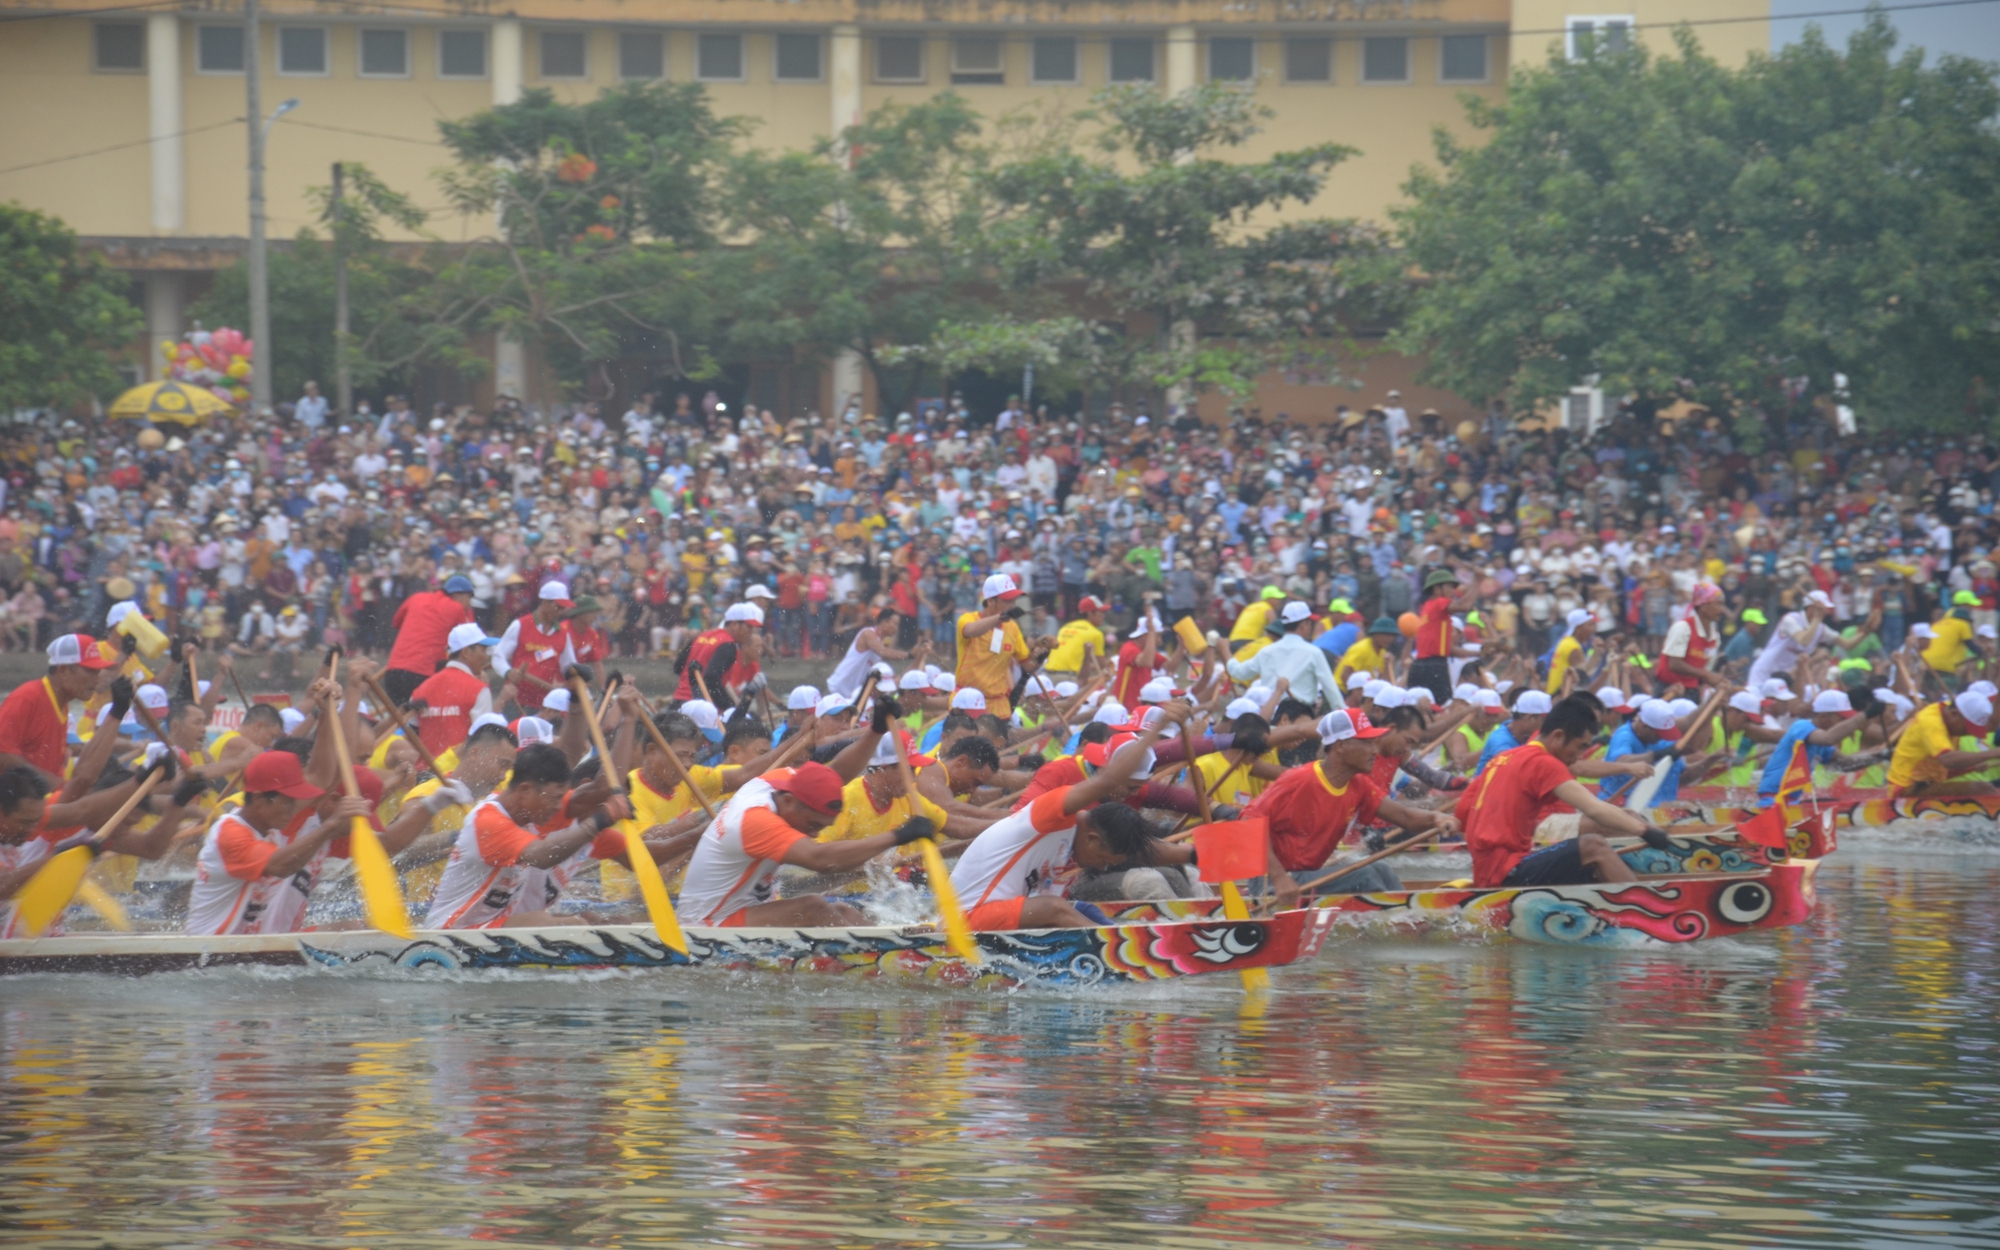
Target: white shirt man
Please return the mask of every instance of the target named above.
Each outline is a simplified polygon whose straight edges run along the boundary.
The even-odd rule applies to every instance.
[[[325,423],[328,410],[327,400],[321,395],[315,382],[306,382],[304,389],[304,393],[295,405],[294,413],[297,419],[308,429],[316,432],[322,428]]]
[[[1054,459],[1047,454],[1045,450],[1037,449],[1025,463],[1027,489],[1046,498],[1053,498],[1059,482],[1059,469]]]
[[[364,482],[369,481],[387,470],[388,466],[387,458],[376,448],[371,446],[356,457],[353,463],[353,471]]]

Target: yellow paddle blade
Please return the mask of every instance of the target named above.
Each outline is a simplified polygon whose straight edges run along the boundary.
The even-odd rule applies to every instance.
[[[366,817],[355,817],[352,824],[350,838],[350,855],[370,926],[406,940],[415,937],[394,867]]]
[[[1232,920],[1246,920],[1250,918],[1248,907],[1234,881],[1226,880],[1221,883],[1224,916]],[[1239,972],[1246,992],[1256,993],[1270,990],[1270,980],[1268,970],[1261,968],[1252,968]]]
[[[122,932],[133,931],[130,919],[119,900],[95,882],[86,877],[80,884],[77,891],[77,899],[96,912],[102,921],[111,929]]]
[[[69,906],[94,859],[90,849],[78,846],[62,852],[46,862],[16,894],[16,916],[26,933],[32,937],[40,937]]]
[[[958,899],[940,851],[932,838],[918,839],[929,883],[938,903],[946,934],[946,945],[952,952],[968,962],[976,965],[982,963],[982,958]]]
[[[627,821],[624,830],[627,853],[650,919],[664,944],[684,956],[689,954],[685,937],[660,872],[635,823]]]

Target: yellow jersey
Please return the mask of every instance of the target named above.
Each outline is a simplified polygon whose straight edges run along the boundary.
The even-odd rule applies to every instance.
[[[827,842],[860,839],[895,830],[917,813],[929,819],[935,829],[942,830],[948,816],[939,806],[922,794],[915,794],[916,806],[913,810],[910,794],[892,799],[887,809],[878,809],[866,789],[864,774],[843,786],[841,811],[835,822],[818,835],[818,841]],[[898,848],[898,855],[907,858],[920,853],[915,843]]]
[[[1545,689],[1548,694],[1555,695],[1560,689],[1569,668],[1583,650],[1581,643],[1573,635],[1567,635],[1556,645],[1551,660],[1548,679]]]
[[[1950,774],[1936,758],[1958,747],[1943,719],[1943,705],[1933,703],[1918,711],[1900,738],[1890,763],[1887,778],[1890,787],[1906,787],[1919,782],[1937,782],[1947,780]]]
[[[1265,779],[1252,776],[1249,762],[1237,763],[1237,753],[1224,751],[1205,754],[1197,758],[1196,766],[1200,774],[1200,782],[1209,793],[1211,803],[1242,807],[1261,795],[1268,783]],[[1260,759],[1277,764],[1276,751],[1271,751]]]
[[[1967,660],[1968,644],[1974,633],[1974,628],[1970,621],[1954,615],[1948,615],[1933,626],[1935,637],[1922,652],[1923,660],[1936,672],[1951,673]]]
[[[978,621],[982,614],[974,609],[960,615],[957,622],[957,659],[956,684],[958,689],[977,688],[991,701],[1005,698],[1011,689],[1010,664],[1028,659],[1030,652],[1018,624],[1011,620],[1003,620],[998,629],[969,639],[965,631],[972,624]]]
[[[404,892],[410,902],[428,904],[448,862],[447,856],[412,870],[404,876]],[[451,805],[435,813],[423,836],[454,832],[462,828],[468,808],[458,805]],[[441,779],[430,778],[409,788],[402,797],[402,806],[422,799],[441,788]]]
[[[1081,671],[1086,654],[1093,654],[1101,660],[1106,656],[1105,636],[1101,630],[1086,619],[1079,619],[1064,624],[1059,631],[1056,644],[1043,665],[1048,671],[1073,673]]]
[[[1271,605],[1273,601],[1260,599],[1247,605],[1241,610],[1228,635],[1228,642],[1255,641],[1263,639],[1272,611]]]
[[[1380,676],[1386,669],[1386,655],[1375,643],[1371,635],[1362,635],[1341,657],[1334,669],[1334,677],[1337,685],[1344,693],[1349,676],[1356,672],[1365,672]]]

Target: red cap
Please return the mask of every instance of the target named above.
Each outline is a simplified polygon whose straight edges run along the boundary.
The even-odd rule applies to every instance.
[[[1077,607],[1078,613],[1085,613],[1106,610],[1107,605],[1093,596],[1086,595],[1079,600]]]
[[[289,752],[272,750],[263,752],[250,762],[243,772],[243,791],[246,795],[273,792],[300,799],[315,799],[323,795],[324,791],[309,784],[303,776],[303,768],[297,757]]]
[[[824,764],[809,762],[788,773],[771,774],[768,779],[772,789],[789,794],[815,813],[824,816],[835,816],[841,809],[843,783],[836,772]]]

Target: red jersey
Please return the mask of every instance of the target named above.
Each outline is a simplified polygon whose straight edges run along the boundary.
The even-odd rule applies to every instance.
[[[45,677],[21,684],[0,705],[0,752],[13,754],[54,777],[63,776],[68,727],[67,710],[60,706],[49,680]]]
[[[683,701],[701,696],[699,687],[694,685],[694,673],[699,670],[705,674],[709,661],[723,645],[736,642],[725,628],[718,627],[699,634],[690,646],[686,666],[683,670],[674,697]],[[738,645],[735,658],[722,677],[723,683],[731,687],[739,687],[750,680],[761,668],[757,662],[745,658],[742,648]],[[710,688],[710,697],[723,698],[725,692]]]
[[[514,667],[513,674],[519,682],[539,685],[539,689],[528,690],[538,705],[541,693],[562,683],[563,654],[571,641],[568,623],[559,623],[553,630],[543,631],[532,612],[519,618],[516,623],[518,634],[512,654]]]
[[[1453,606],[1450,597],[1438,596],[1423,603],[1420,609],[1420,619],[1414,639],[1414,654],[1416,658],[1436,658],[1449,656],[1451,643]]]
[[[1464,827],[1464,835],[1474,863],[1474,885],[1482,889],[1499,885],[1520,861],[1532,852],[1535,828],[1547,816],[1567,807],[1553,796],[1558,786],[1574,779],[1569,769],[1537,741],[1495,755],[1461,796],[1455,810]]]
[[[462,745],[469,738],[471,722],[484,704],[490,707],[490,692],[485,682],[460,663],[453,661],[423,682],[412,692],[411,699],[425,704],[418,721],[418,736],[434,757]]]
[[[459,624],[473,622],[473,613],[441,591],[426,591],[410,596],[399,606],[392,619],[393,643],[386,667],[421,674],[431,674],[448,659],[447,640],[451,629]]]
[[[1356,775],[1338,789],[1327,778],[1322,760],[1309,766],[1290,769],[1277,779],[1243,812],[1243,819],[1268,819],[1273,854],[1289,873],[1310,872],[1323,866],[1355,821],[1372,822],[1386,793],[1370,776]]]
[[[1128,641],[1120,649],[1118,655],[1119,664],[1113,697],[1130,711],[1140,706],[1140,692],[1147,683],[1166,674],[1167,669],[1162,656],[1156,653],[1156,667],[1142,667],[1138,662],[1144,646],[1138,641]]]
[[[604,631],[595,627],[579,628],[572,622],[569,626],[570,636],[576,662],[580,664],[595,664],[610,657],[611,652],[608,637]]]

